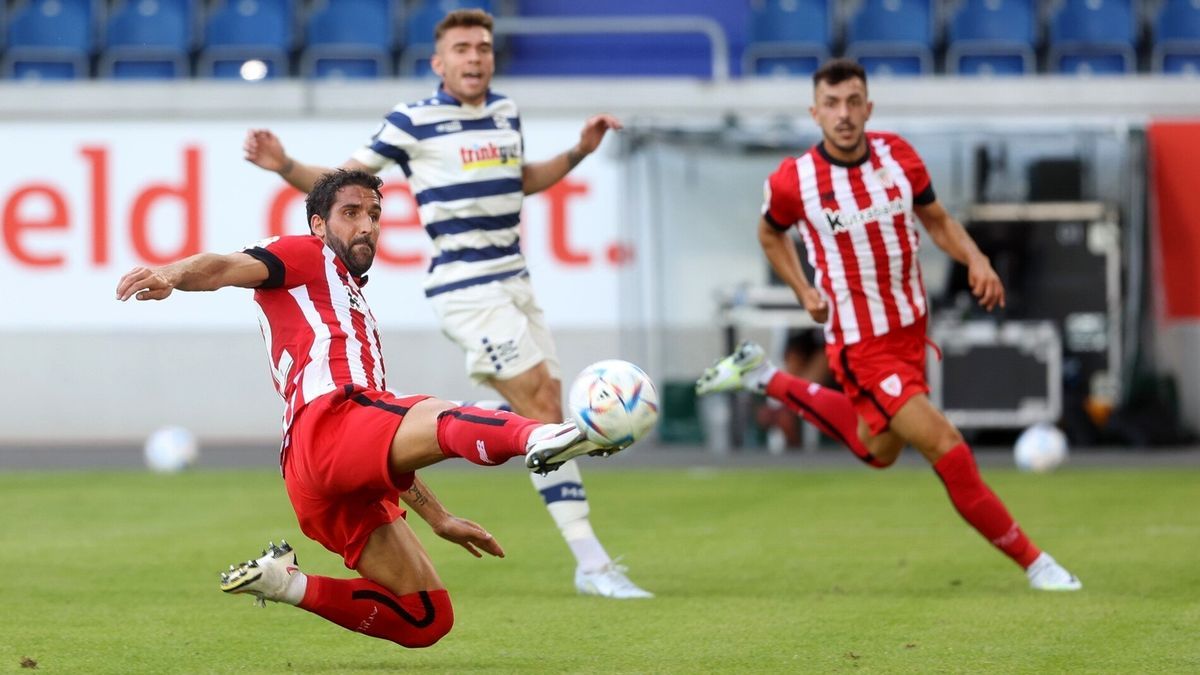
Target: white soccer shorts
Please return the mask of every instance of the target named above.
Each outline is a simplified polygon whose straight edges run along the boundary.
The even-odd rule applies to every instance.
[[[552,377],[561,380],[561,369],[551,335],[546,325],[543,312],[536,301],[528,275],[524,275],[440,294],[430,298],[434,311],[438,315],[443,333],[464,350],[467,375],[478,385],[492,378],[500,380],[512,379],[545,361]]]

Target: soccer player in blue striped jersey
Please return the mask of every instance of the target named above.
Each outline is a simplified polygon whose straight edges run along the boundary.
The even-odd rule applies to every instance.
[[[536,193],[558,182],[599,145],[608,130],[621,129],[620,121],[609,115],[595,115],[585,122],[577,145],[545,161],[524,162],[519,110],[513,101],[489,89],[495,66],[491,16],[480,10],[458,10],[447,14],[435,29],[435,52],[431,65],[442,81],[432,98],[395,106],[368,144],[340,166],[378,173],[397,164],[407,177],[434,250],[424,289],[445,331],[465,352],[469,377],[494,388],[519,414],[545,422],[563,421],[561,372],[552,339],[532,290],[518,238],[519,215],[524,195]],[[577,561],[575,581],[579,593],[620,599],[653,597],[626,577],[624,566],[614,563],[596,536],[588,518],[589,508],[578,467],[571,461],[552,473],[532,479]],[[249,130],[244,147],[246,160],[275,173],[306,193],[329,168],[303,163],[287,155],[280,140],[267,129]]]

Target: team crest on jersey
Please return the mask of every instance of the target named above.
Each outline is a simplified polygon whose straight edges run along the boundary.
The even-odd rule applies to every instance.
[[[893,373],[883,380],[879,385],[881,390],[885,393],[894,398],[899,396],[902,391],[902,384],[901,380],[897,374]]]
[[[508,118],[503,113],[496,113],[493,117],[493,121],[497,129],[510,129],[511,125]]]
[[[886,189],[893,189],[895,186],[895,182],[890,172],[887,167],[882,166],[874,172],[876,177]]]

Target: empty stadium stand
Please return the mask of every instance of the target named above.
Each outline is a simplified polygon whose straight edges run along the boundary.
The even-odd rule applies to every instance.
[[[1200,0],[607,0],[598,4],[573,0],[0,0],[0,79],[43,80],[90,78],[243,78],[252,77],[363,78],[430,76],[434,26],[450,10],[479,6],[496,16],[497,70],[503,76],[570,77],[678,77],[721,80],[730,77],[807,77],[828,56],[856,57],[874,75],[1022,76],[1031,74],[1112,75],[1144,72],[1200,77]]]

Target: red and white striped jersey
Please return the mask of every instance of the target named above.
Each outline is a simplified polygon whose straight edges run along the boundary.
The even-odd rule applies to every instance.
[[[376,322],[361,292],[367,278],[355,278],[331,249],[318,236],[281,236],[246,249],[246,253],[263,262],[269,270],[268,279],[253,293],[260,312],[260,325],[267,348],[276,389],[285,400],[284,427],[285,433],[298,412],[308,403],[328,392],[347,386],[377,390],[385,390],[385,370]]]
[[[832,343],[852,344],[884,334],[893,329],[912,324],[927,312],[926,294],[917,257],[919,238],[912,209],[913,204],[930,204],[936,199],[923,161],[906,141],[892,133],[867,132],[868,151],[861,160],[847,164],[830,157],[821,143],[799,157],[786,158],[765,183],[763,215],[767,222],[782,231],[796,225],[803,239],[815,276],[813,283],[830,305],[830,317],[825,327],[826,341]]]

